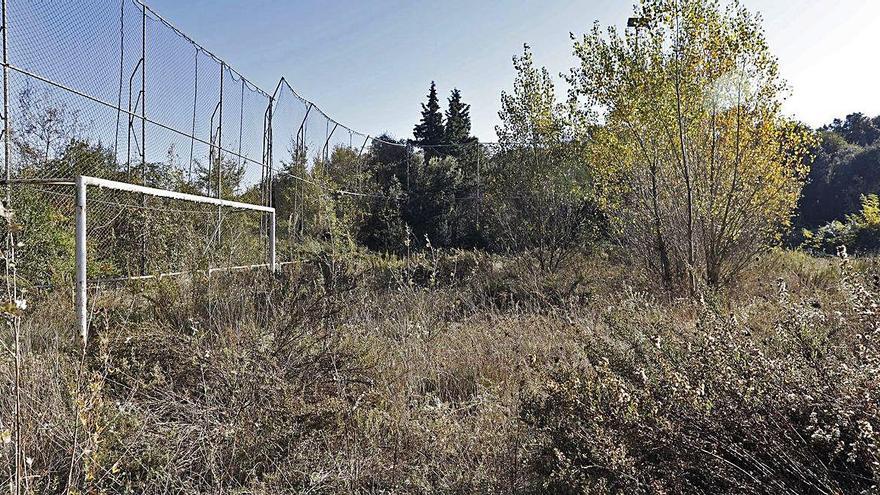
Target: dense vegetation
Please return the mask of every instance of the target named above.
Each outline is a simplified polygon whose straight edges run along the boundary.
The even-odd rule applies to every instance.
[[[672,299],[653,293],[652,285],[618,260],[598,257],[567,264],[567,270],[548,277],[531,258],[489,256],[470,251],[415,255],[407,259],[318,257],[287,268],[275,281],[219,275],[185,284],[168,280],[101,295],[85,357],[70,339],[71,302],[61,297],[41,302],[23,322],[23,438],[27,451],[27,483],[32,493],[60,493],[70,480],[83,493],[434,493],[871,493],[878,477],[880,416],[877,377],[880,370],[876,308],[880,275],[876,260],[825,260],[791,252],[772,252],[742,274],[737,288],[700,300]],[[10,412],[14,396],[4,381],[1,407]],[[11,373],[12,360],[3,359],[3,374]],[[5,443],[1,454],[11,460],[11,443]],[[10,475],[11,462],[2,464],[4,478]]]
[[[13,480],[17,447],[25,493],[876,493],[880,480],[880,265],[871,252],[880,247],[879,119],[854,114],[816,131],[781,114],[785,88],[757,17],[744,7],[715,0],[644,0],[635,10],[636,30],[594,29],[572,41],[576,65],[562,77],[569,97],[557,102],[554,77],[535,63],[528,45],[513,61],[517,74],[511,91],[502,93],[497,145],[480,144],[471,136],[469,107],[460,91],[452,90],[444,107],[433,82],[411,140],[382,136],[363,151],[340,146],[320,158],[295,139],[274,182],[244,187],[241,165],[223,161],[223,195],[252,201],[272,187],[281,259],[293,260],[277,274],[191,272],[185,276],[101,286],[92,290],[90,341],[84,349],[73,337],[73,301],[63,289],[70,281],[73,243],[68,211],[45,189],[20,189],[13,210],[3,208],[5,235],[14,241],[22,289],[1,307],[22,345],[4,339],[0,375],[14,377],[0,383],[0,478]],[[173,154],[135,178],[111,149],[89,139],[75,117],[26,91],[19,101],[28,124],[13,136],[24,177],[67,170],[205,194],[214,186],[198,162],[194,181],[181,175]],[[145,230],[159,257],[151,268],[217,266],[180,232],[205,226],[180,220],[169,207],[157,204],[148,213],[97,209],[91,219],[105,230],[90,248],[90,271],[109,276],[129,274]],[[235,235],[212,250],[245,257],[259,251],[259,218],[223,226]]]

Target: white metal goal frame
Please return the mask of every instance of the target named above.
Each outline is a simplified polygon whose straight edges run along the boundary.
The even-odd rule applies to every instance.
[[[267,213],[269,217],[268,234],[268,250],[267,263],[263,265],[251,265],[246,268],[267,267],[273,273],[277,270],[276,255],[276,213],[273,207],[252,204],[172,191],[88,176],[78,175],[75,180],[76,196],[75,223],[76,277],[75,298],[77,325],[83,344],[87,344],[88,334],[88,305],[87,238],[87,190],[89,186],[127,192],[144,194],[158,197],[213,205],[223,207]],[[178,275],[184,272],[175,272],[170,275]],[[228,267],[225,269],[233,269],[239,267]]]

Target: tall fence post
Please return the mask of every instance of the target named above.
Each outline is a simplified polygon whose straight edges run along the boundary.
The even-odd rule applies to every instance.
[[[268,176],[267,180],[265,204],[268,206],[273,206],[274,186],[273,161],[273,116],[274,96],[270,96],[267,112],[265,142],[265,169]]]
[[[7,0],[2,0],[2,25],[3,75],[3,127],[4,157],[4,170],[6,182],[5,191],[5,208],[11,208],[11,188],[10,184],[11,174],[10,148],[11,144],[10,126],[8,81],[9,75],[7,5]],[[15,396],[14,416],[15,421],[14,482],[14,495],[20,494],[23,468],[23,455],[21,447],[21,388],[20,365],[21,353],[19,328],[21,323],[16,315],[11,323],[14,336],[15,366],[14,380]],[[7,233],[5,243],[7,273],[6,278],[7,297],[17,298],[16,270],[14,266],[14,253],[15,249],[14,240],[11,233]]]
[[[217,133],[217,198],[222,200],[222,140],[223,118],[224,81],[225,63],[221,61],[220,70],[220,87],[219,102],[218,106],[219,110]],[[218,211],[218,222],[219,220],[219,209]]]
[[[123,0],[120,4],[119,33],[120,33],[119,54],[119,73],[117,101],[117,109],[114,146],[114,158],[118,163],[119,157],[119,138],[122,109],[122,98],[124,71],[125,37],[124,38],[125,26],[124,18],[125,16],[125,1]]]
[[[146,4],[142,4],[141,56],[142,63],[141,68],[141,113],[142,117],[141,134],[141,149],[142,185],[147,186],[146,141],[146,127],[147,123],[146,106],[146,20]],[[146,209],[146,195],[142,195],[141,200],[142,212],[144,220],[144,228],[141,234],[141,246],[140,275],[146,275],[147,245],[147,238],[149,234],[148,223],[148,217],[145,213]]]
[[[224,83],[225,63],[221,61],[220,70],[220,80],[219,111],[217,137],[217,198],[222,200],[222,165],[222,144],[223,112]],[[217,213],[216,240],[218,247],[222,240],[221,223],[222,225],[222,211],[220,206],[218,206]]]
[[[193,168],[194,152],[196,129],[197,108],[198,92],[198,74],[199,50],[196,46],[195,53],[194,81],[193,100],[192,122],[190,154],[189,161],[188,182],[191,187],[193,185],[192,172]]]
[[[11,190],[10,181],[11,177],[10,150],[11,138],[10,131],[8,77],[9,79],[8,43],[7,4],[6,0],[2,0],[2,27],[3,61],[3,114],[4,126],[3,130],[4,142],[4,167],[6,183],[5,192],[6,207],[9,208],[11,199]]]
[[[78,329],[84,346],[87,344],[88,332],[87,295],[87,263],[86,212],[87,196],[86,184],[82,175],[78,175],[75,182],[76,190],[75,231],[76,236],[75,243],[76,256],[75,260],[76,274],[76,284],[75,303]]]

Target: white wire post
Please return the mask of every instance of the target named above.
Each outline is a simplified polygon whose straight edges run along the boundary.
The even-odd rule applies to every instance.
[[[83,176],[77,176],[75,181],[76,189],[76,208],[75,212],[76,238],[76,297],[75,301],[78,329],[84,346],[86,345],[88,336],[87,291],[87,247],[86,230],[87,178]]]
[[[224,207],[262,212],[269,215],[269,241],[267,263],[263,265],[275,273],[278,267],[276,261],[276,237],[275,233],[276,213],[274,208],[265,206],[226,200],[217,198],[177,192],[86,176],[77,176],[75,181],[76,191],[76,291],[75,298],[76,304],[77,326],[84,345],[86,345],[88,337],[87,284],[87,188],[91,186],[185,201],[208,204]],[[209,273],[224,269],[220,268],[207,271]],[[177,272],[173,274],[181,274],[186,272]],[[260,265],[249,267],[256,268]]]
[[[273,207],[273,209],[269,216],[269,225],[268,234],[269,238],[268,255],[268,264],[272,272],[275,273],[278,271],[278,266],[276,262],[276,215]]]

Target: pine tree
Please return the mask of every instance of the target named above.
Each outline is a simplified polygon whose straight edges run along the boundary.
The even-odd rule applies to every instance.
[[[471,139],[470,136],[471,124],[469,112],[471,106],[462,102],[460,90],[454,88],[448,100],[448,107],[446,111],[446,141],[450,144],[458,144],[463,143]]]
[[[436,146],[444,144],[445,138],[445,132],[442,113],[441,112],[435,84],[432,80],[426,104],[422,104],[422,115],[420,123],[414,127],[415,144],[427,147],[425,151],[425,157],[427,161],[438,154]]]
[[[450,146],[446,153],[460,158],[466,151],[468,147],[473,145],[477,142],[476,138],[470,135],[471,127],[471,122],[469,113],[470,109],[470,105],[462,102],[460,90],[454,88],[448,100],[448,107],[446,111],[445,142]]]

